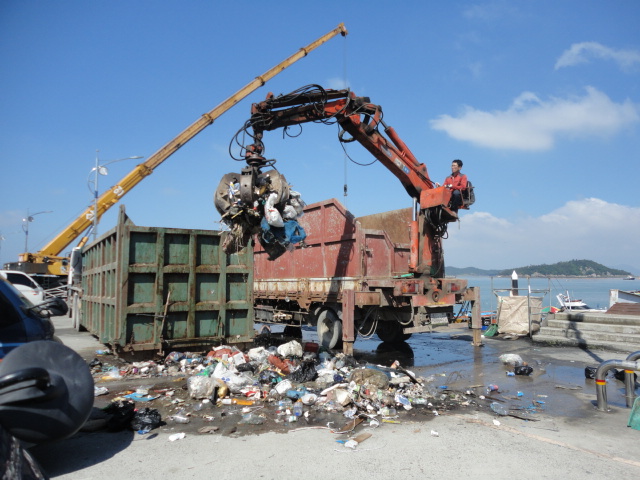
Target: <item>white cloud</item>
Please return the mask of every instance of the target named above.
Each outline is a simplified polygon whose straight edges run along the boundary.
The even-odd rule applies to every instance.
[[[488,269],[540,264],[577,259],[589,259],[611,267],[622,264],[640,266],[640,253],[633,239],[640,238],[640,208],[610,203],[594,197],[570,202],[555,210],[536,218],[524,217],[513,220],[502,219],[485,212],[475,212],[462,216],[460,228],[449,228],[449,237],[445,242],[445,253],[447,264],[460,267],[471,266]]]
[[[640,51],[634,50],[615,50],[596,42],[583,42],[574,44],[560,56],[555,65],[555,70],[565,67],[574,66],[580,64],[587,63],[593,58],[615,61],[623,70],[628,70],[635,65],[640,63]]]
[[[467,141],[479,146],[497,149],[540,151],[552,148],[558,136],[564,135],[573,137],[614,134],[624,127],[638,121],[640,117],[638,106],[628,99],[621,103],[615,103],[607,95],[592,87],[586,87],[586,95],[581,97],[553,98],[544,101],[531,92],[525,92],[515,99],[507,110],[487,112],[467,106],[459,117],[442,115],[430,122],[433,129],[443,131],[453,138],[463,141]]]

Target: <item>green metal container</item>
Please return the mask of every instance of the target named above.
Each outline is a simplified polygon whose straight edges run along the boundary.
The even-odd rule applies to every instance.
[[[217,342],[228,344],[250,342],[253,338],[253,252],[249,246],[237,254],[228,255],[221,248],[224,232],[135,226],[121,207],[117,226],[83,250],[81,325],[98,337],[101,342],[121,351],[131,351],[205,349]]]

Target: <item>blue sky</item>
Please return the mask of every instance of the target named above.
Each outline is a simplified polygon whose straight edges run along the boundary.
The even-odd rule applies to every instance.
[[[269,91],[279,94],[313,83],[329,88],[348,88],[382,106],[387,124],[394,127],[421,162],[425,163],[433,180],[440,182],[448,175],[452,158],[464,160],[463,170],[476,187],[476,203],[450,230],[445,245],[446,264],[460,267],[501,268],[585,258],[640,274],[640,196],[637,189],[640,170],[640,2],[515,0],[441,2],[335,1],[314,2],[286,1],[31,1],[5,0],[0,3],[0,161],[2,176],[0,203],[1,262],[15,261],[24,248],[23,217],[41,211],[29,225],[29,251],[38,251],[91,204],[90,173],[98,153],[101,163],[134,155],[150,156],[193,122],[262,73],[344,21],[350,35],[332,39],[239,103],[167,160],[120,201],[138,226],[221,229],[211,197],[222,175],[242,167],[228,156],[228,145],[249,115],[251,103],[262,100]],[[284,140],[278,131],[266,136],[267,154],[307,203],[338,197],[357,216],[411,206],[411,201],[397,179],[378,163],[364,168],[347,161],[337,138],[337,127],[307,124],[299,137]],[[99,179],[100,192],[114,185],[141,160],[128,160],[109,165],[109,175]],[[347,145],[350,158],[368,164],[372,157],[358,144]],[[102,217],[99,234],[116,226],[117,206]],[[349,195],[342,197],[346,177]]]

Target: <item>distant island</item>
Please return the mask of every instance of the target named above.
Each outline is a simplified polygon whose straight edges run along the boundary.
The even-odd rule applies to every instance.
[[[590,260],[570,260],[572,261],[561,262],[550,264],[533,265],[517,267],[501,270],[485,270],[472,267],[459,268],[450,266],[446,267],[446,271],[447,275],[506,276],[511,276],[512,272],[515,270],[519,276],[544,277],[623,277],[630,276],[631,273],[623,270],[611,268]]]

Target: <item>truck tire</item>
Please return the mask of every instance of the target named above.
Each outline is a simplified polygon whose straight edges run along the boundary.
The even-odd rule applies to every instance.
[[[340,348],[342,344],[342,323],[335,311],[329,308],[327,308],[320,311],[317,320],[317,331],[318,341],[321,346],[330,349]]]
[[[383,342],[394,343],[399,343],[408,340],[412,334],[404,334],[402,325],[396,322],[392,321],[383,321],[378,323],[376,330],[377,337]]]

